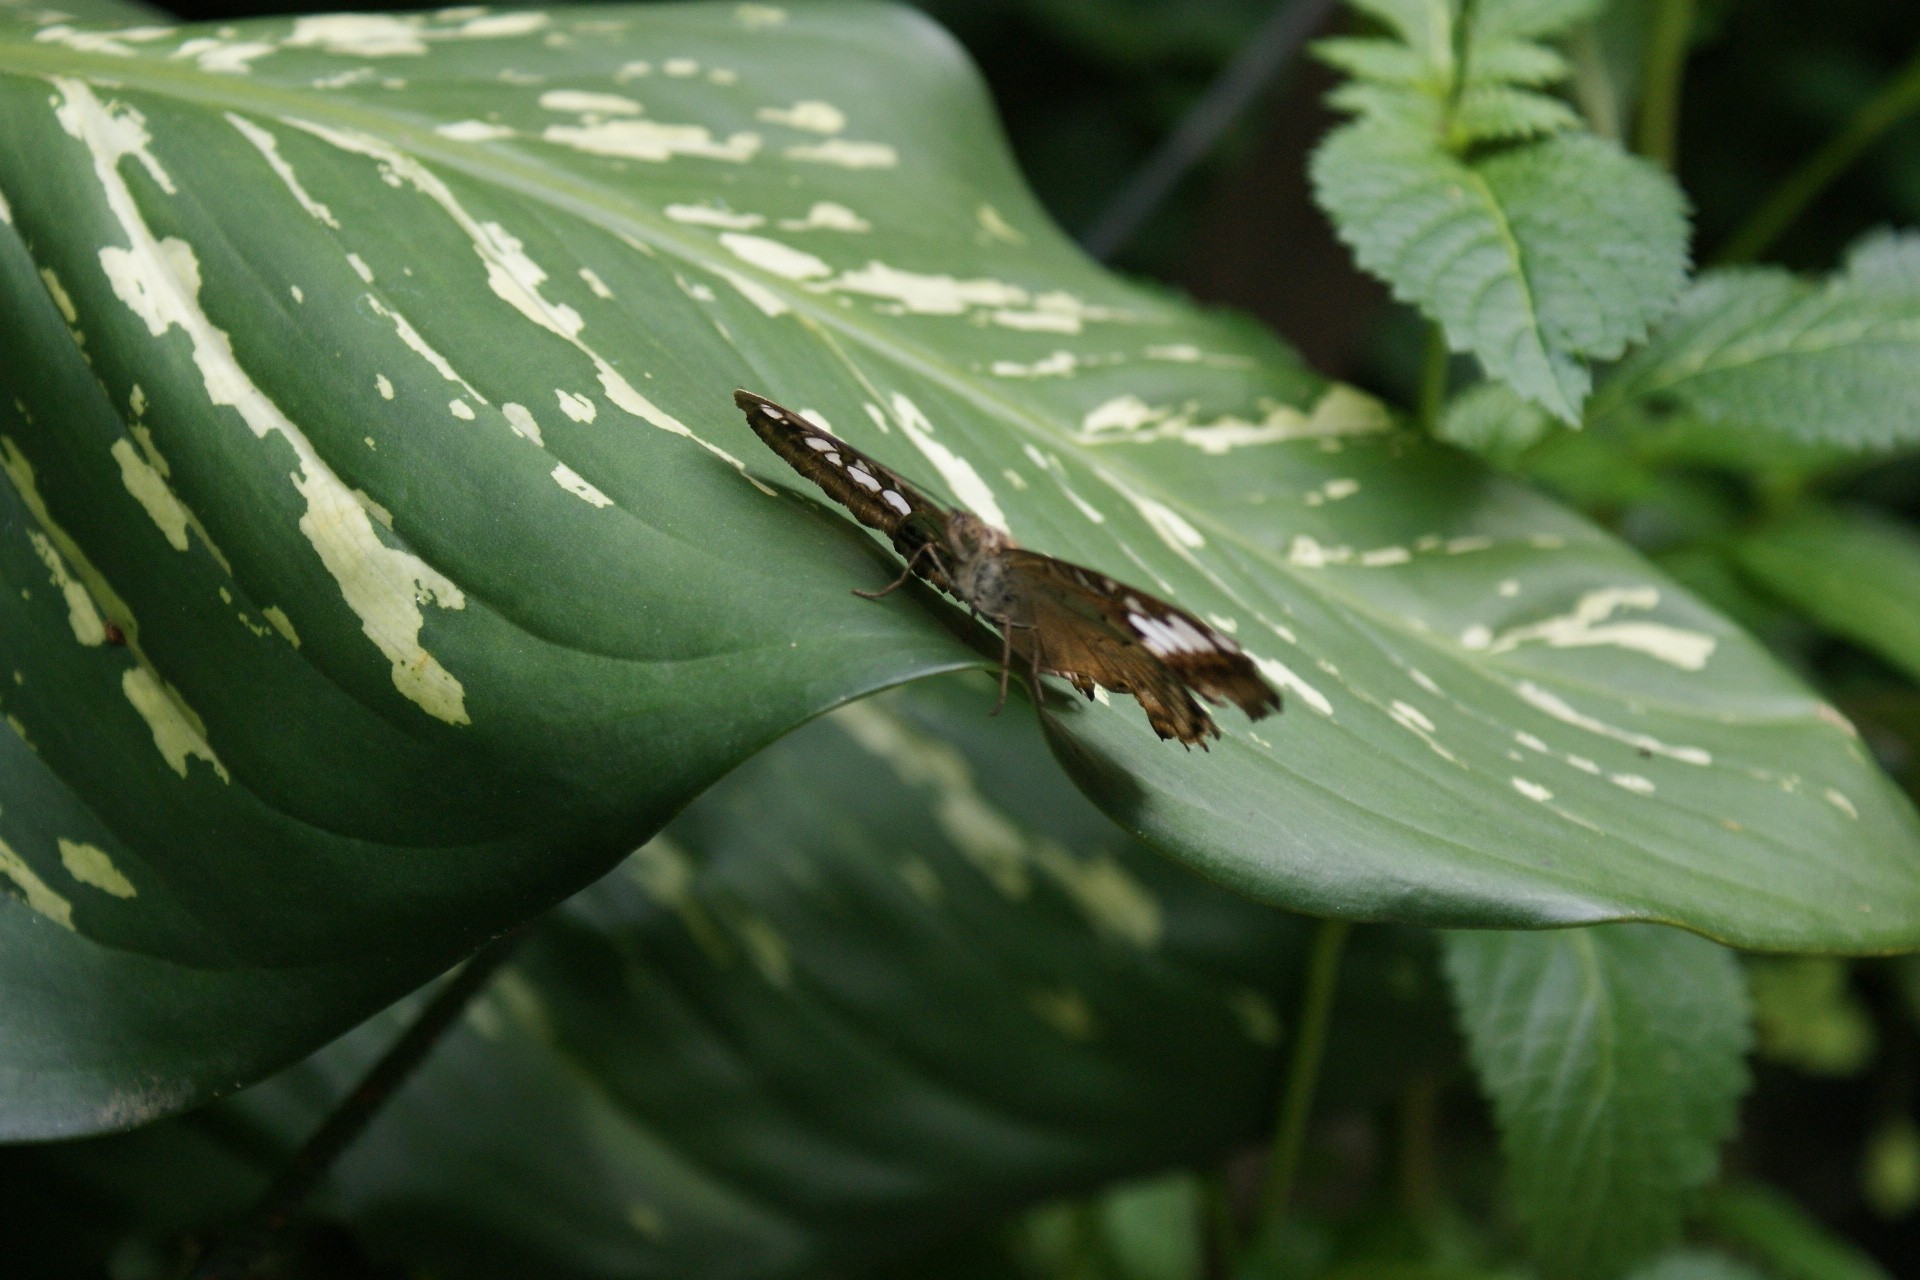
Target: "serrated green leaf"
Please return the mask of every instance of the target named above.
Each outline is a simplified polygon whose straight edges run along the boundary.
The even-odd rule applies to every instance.
[[[1607,0],[1478,0],[1473,11],[1477,37],[1484,39],[1525,39],[1560,34],[1578,23],[1594,17],[1606,7]]]
[[[1579,117],[1565,102],[1541,94],[1504,86],[1471,87],[1461,97],[1453,116],[1452,127],[1458,137],[1474,142],[1508,142],[1558,133],[1578,126]]]
[[[1765,590],[1804,611],[1826,629],[1857,643],[1920,681],[1920,538],[1910,526],[1865,509],[1831,508],[1809,504],[1734,541],[1730,550],[1740,568]]]
[[[1481,382],[1450,400],[1435,430],[1439,438],[1502,465],[1508,465],[1554,430],[1553,420],[1538,406],[1523,399],[1503,382]]]
[[[1492,1102],[1507,1160],[1507,1180],[1541,1268],[1550,1276],[1611,1276],[1669,1243],[1681,1229],[1686,1196],[1709,1181],[1748,1080],[1743,1059],[1750,1041],[1744,984],[1733,954],[1711,943],[1665,928],[1625,925],[1540,933],[1451,933],[1445,940],[1446,963],[1480,1086]]]
[[[1415,50],[1405,44],[1391,40],[1367,37],[1335,37],[1316,42],[1311,48],[1314,55],[1332,67],[1381,84],[1411,87],[1425,83],[1432,70]]]
[[[1316,195],[1361,264],[1444,327],[1451,348],[1474,353],[1488,372],[1564,420],[1575,423],[1591,382],[1582,358],[1612,359],[1640,337],[1683,283],[1686,264],[1684,214],[1676,188],[1651,166],[1590,135],[1568,134],[1517,146],[1469,164],[1441,152],[1425,138],[1382,122],[1367,121],[1340,128],[1323,143],[1311,163]]]
[[[386,1259],[447,1275],[761,1276],[848,1274],[888,1253],[1045,1198],[1184,1162],[1205,1162],[1251,1139],[1271,1115],[1274,1076],[1310,927],[1227,892],[1128,839],[1066,784],[1030,723],[991,717],[992,683],[968,676],[929,682],[848,707],[789,736],[725,779],[622,867],[542,922],[489,990],[344,1159],[318,1202]],[[225,1166],[271,1170],[396,1033],[414,1003],[392,1011],[288,1073],[202,1113],[119,1139],[49,1149],[71,1181],[108,1192],[153,1228],[204,1229],[211,1214],[182,1222],[171,1206],[215,1200]],[[1450,1053],[1445,1001],[1426,934],[1363,928],[1344,971],[1328,1086],[1350,1100],[1381,1096]]]
[[[1818,699],[1624,548],[1559,508],[1393,428],[1380,404],[1319,380],[1259,333],[1102,273],[1045,221],[1008,163],[972,72],[924,19],[873,6],[810,6],[785,16],[724,5],[325,18],[1,39],[0,412],[0,707],[45,770],[0,775],[0,833],[14,890],[94,943],[209,973],[338,968],[415,978],[601,874],[726,769],[811,716],[876,688],[997,657],[997,646],[926,594],[857,601],[895,562],[764,452],[727,400],[742,383],[822,414],[859,446],[1041,548],[1142,584],[1236,631],[1291,704],[1273,723],[1222,717],[1230,737],[1204,758],[1155,741],[1130,699],[1046,701],[1051,739],[1098,804],[1167,851],[1265,899],[1315,911],[1478,926],[1658,917],[1758,946],[1884,950],[1920,938],[1919,821]],[[335,1008],[336,1029],[392,993],[373,983]],[[254,1063],[309,1047],[288,1038],[249,1049]]]
[[[1775,268],[1720,270],[1701,276],[1646,345],[1618,367],[1591,406],[1597,424],[1616,418],[1629,427],[1639,415],[1680,411],[1720,426],[1756,465],[1774,460],[1783,439],[1796,444],[1836,446],[1857,450],[1886,449],[1920,442],[1920,386],[1911,375],[1920,354],[1920,235],[1874,237],[1855,250],[1844,269],[1823,281],[1810,281]]]

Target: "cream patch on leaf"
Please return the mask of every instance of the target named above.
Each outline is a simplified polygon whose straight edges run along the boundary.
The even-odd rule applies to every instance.
[[[28,538],[36,554],[48,570],[52,584],[61,591],[68,610],[69,624],[77,643],[90,647],[104,644],[106,637],[105,625],[97,606],[84,584],[70,572],[64,559],[49,538],[39,530],[28,530]]]
[[[570,126],[551,125],[541,134],[545,140],[591,154],[664,163],[680,155],[736,163],[751,161],[761,146],[759,135],[741,131],[720,142],[706,126],[625,119]]]
[[[563,113],[631,116],[642,114],[643,109],[640,103],[620,95],[590,91],[555,89],[541,94],[538,100],[540,106],[546,110]]]
[[[767,219],[761,214],[738,212],[706,204],[669,204],[662,210],[669,219],[684,224],[716,227],[733,230],[749,230],[763,225]]]
[[[488,283],[496,295],[533,323],[565,340],[593,363],[604,394],[618,408],[658,428],[689,439],[735,468],[750,483],[771,497],[774,490],[749,474],[742,460],[702,438],[639,392],[615,367],[580,337],[585,321],[573,307],[546,299],[539,290],[549,275],[524,250],[522,242],[499,223],[476,219],[440,178],[413,157],[372,136],[296,119],[288,121],[344,150],[370,157],[435,203],[467,234],[474,250],[486,267]]]
[[[837,134],[845,127],[847,120],[845,113],[825,101],[803,100],[788,108],[763,107],[756,112],[757,119],[799,130],[823,134]]]
[[[1268,680],[1278,688],[1295,693],[1318,713],[1327,716],[1333,716],[1332,704],[1322,692],[1301,677],[1281,661],[1248,652],[1248,655]]]
[[[518,435],[537,445],[543,445],[543,438],[537,421],[525,406],[515,403],[507,403],[502,406],[502,411],[512,430]]]
[[[892,415],[910,440],[938,471],[958,500],[984,521],[1003,531],[1008,529],[1006,518],[993,493],[970,462],[956,454],[934,439],[932,424],[908,397],[896,391],[891,400]]]
[[[147,134],[136,113],[107,107],[82,81],[56,79],[62,101],[55,114],[68,133],[88,145],[107,208],[120,225],[129,245],[103,247],[98,255],[115,293],[156,337],[176,328],[185,334],[210,403],[234,410],[258,440],[277,435],[292,454],[294,488],[307,504],[299,525],[376,647],[390,660],[395,687],[429,714],[450,723],[468,723],[462,686],[420,643],[421,604],[433,600],[447,608],[464,608],[464,594],[449,580],[412,553],[386,545],[375,532],[363,509],[305,435],[251,379],[235,354],[229,335],[214,326],[200,305],[197,259],[184,241],[156,239],[118,168],[122,157],[146,154]],[[157,742],[179,740],[151,718]],[[160,705],[145,691],[147,710]],[[142,706],[131,687],[127,696]]]
[[[129,702],[147,724],[156,748],[171,769],[182,778],[187,777],[189,758],[200,758],[207,762],[223,782],[230,782],[229,773],[207,741],[204,724],[172,687],[164,684],[150,668],[143,665],[128,668],[122,675],[122,690]]]
[[[795,281],[821,278],[832,274],[832,268],[817,256],[767,238],[728,231],[719,236],[720,243],[738,259],[771,274]]]
[[[1604,588],[1583,594],[1569,613],[1505,631],[1492,638],[1486,651],[1497,654],[1509,651],[1527,643],[1541,643],[1551,648],[1610,646],[1637,651],[1690,672],[1702,669],[1718,644],[1714,636],[1661,623],[1641,621],[1610,622],[1611,617],[1622,608],[1645,611],[1659,606],[1660,594],[1653,586]]]
[[[1713,758],[1710,752],[1700,747],[1669,744],[1650,735],[1613,726],[1579,711],[1555,694],[1529,681],[1523,681],[1515,688],[1518,695],[1535,708],[1556,719],[1595,734],[1621,742],[1647,752],[1697,766],[1711,766]]]
[[[259,151],[270,167],[305,211],[317,221],[330,228],[338,230],[340,225],[328,206],[311,195],[301,182],[293,167],[279,152],[277,138],[268,130],[233,112],[227,112],[224,118]]]
[[[830,230],[851,233],[863,233],[871,230],[872,224],[844,205],[825,201],[812,204],[806,216],[798,219],[782,219],[778,224],[781,229],[790,231],[819,230]]]
[[[457,141],[479,143],[513,137],[516,131],[509,126],[477,120],[464,120],[436,126],[434,133]]]
[[[57,842],[63,865],[76,881],[99,889],[117,898],[128,899],[138,896],[136,888],[114,864],[107,852],[92,844],[59,838]]]
[[[832,138],[817,144],[808,144],[786,147],[782,153],[787,159],[801,162],[827,164],[854,170],[895,167],[898,163],[898,154],[892,146],[883,143]]]
[[[561,488],[599,509],[612,505],[612,499],[564,463],[558,463],[551,472],[552,477]]]
[[[71,902],[48,885],[4,840],[0,840],[0,876],[10,880],[20,889],[28,908],[68,929],[73,929]]]

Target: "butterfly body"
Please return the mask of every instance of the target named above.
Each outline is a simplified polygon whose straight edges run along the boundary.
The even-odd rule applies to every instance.
[[[1097,686],[1138,698],[1158,736],[1204,747],[1220,731],[1192,694],[1218,704],[1232,701],[1253,720],[1280,709],[1280,699],[1231,639],[1186,611],[1088,568],[1019,547],[1008,534],[970,512],[940,507],[895,473],[803,417],[763,397],[741,390],[734,397],[757,435],[797,471],[814,482],[863,523],[887,535],[907,565],[900,578],[877,597],[918,576],[996,625],[1002,633],[1002,689],[1015,660],[1037,680],[1042,673],[1063,677],[1089,698]]]

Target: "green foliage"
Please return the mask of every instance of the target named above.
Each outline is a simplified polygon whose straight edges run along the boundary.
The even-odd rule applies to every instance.
[[[0,672],[15,766],[0,777],[8,914],[37,910],[107,956],[36,925],[3,965],[114,967],[120,1000],[160,982],[156,1029],[224,1002],[282,1002],[296,974],[329,993],[133,1072],[102,1030],[48,1018],[0,1052],[28,1093],[6,1131],[41,1136],[137,1121],[260,1076],[608,869],[722,773],[806,719],[866,692],[997,655],[955,610],[910,591],[876,604],[848,594],[892,572],[868,536],[803,493],[727,403],[742,383],[819,413],[859,445],[1040,547],[1165,592],[1235,633],[1291,703],[1284,718],[1192,755],[1155,740],[1132,701],[1043,697],[1042,726],[1075,779],[1110,815],[1166,852],[1268,902],[1323,912],[1472,927],[1661,918],[1745,945],[1880,950],[1920,939],[1919,820],[1815,700],[1728,623],[1684,597],[1624,547],[1552,505],[1396,428],[1378,402],[1315,377],[1260,333],[1102,273],[1051,228],[998,148],[975,78],[923,21],[898,11],[818,5],[775,20],[751,8],[676,6],[508,17],[352,17],[99,35],[57,26],[0,41],[0,179],[11,217],[0,240],[0,343],[24,356],[0,369]],[[1553,229],[1593,230],[1527,195],[1587,180],[1614,152],[1575,132],[1470,162],[1534,261],[1588,274]],[[1546,287],[1535,307],[1550,331],[1600,351],[1632,327]],[[1515,9],[1489,49],[1545,21]],[[367,79],[366,58],[391,57],[410,74]]]
[[[1877,1038],[1870,1010],[1850,991],[1848,965],[1832,957],[1758,957],[1748,964],[1758,1054],[1813,1074],[1846,1076],[1858,1073],[1873,1058]]]
[[[1631,1273],[1632,1280],[1765,1280],[1761,1273],[1733,1258],[1708,1250],[1693,1248],[1684,1248],[1674,1250]]]
[[[1758,467],[1780,457],[1782,449],[1821,447],[1859,452],[1920,443],[1920,390],[1911,374],[1920,353],[1920,235],[1872,235],[1853,250],[1843,268],[1825,281],[1807,280],[1773,267],[1708,272],[1689,288],[1674,313],[1643,348],[1623,363],[1595,399],[1590,415],[1596,423],[1677,417],[1698,419],[1736,457]]]
[[[1701,1215],[1705,1226],[1724,1243],[1760,1263],[1779,1280],[1889,1280],[1887,1272],[1862,1251],[1835,1236],[1789,1198],[1774,1189],[1752,1182],[1737,1182],[1715,1188],[1705,1199]]]
[[[995,690],[980,677],[948,677],[857,703],[793,733],[729,776],[617,870],[550,916],[337,1171],[324,1200],[377,1256],[446,1273],[698,1276],[836,1274],[990,1215],[1010,1198],[1034,1200],[1168,1163],[1208,1160],[1259,1132],[1308,928],[1180,869],[1124,835],[1070,788],[1034,733],[1010,717],[988,718]],[[51,1172],[77,1197],[106,1195],[154,1248],[233,1211],[404,1025],[417,999],[387,1012],[301,1065],[206,1112],[108,1142],[52,1149]],[[1357,937],[1336,1030],[1335,1097],[1366,1100],[1450,1049],[1444,998],[1423,936],[1372,928]],[[1160,1183],[1118,1196],[1100,1208],[1101,1235],[1135,1264],[1124,1280],[1171,1280],[1180,1264],[1138,1240],[1191,1207],[1192,1187]]]
[[[1606,1276],[1671,1242],[1681,1227],[1687,1196],[1711,1179],[1748,1078],[1742,1061],[1750,1041],[1741,976],[1733,955],[1701,939],[1652,926],[1614,926],[1548,933],[1451,933],[1446,936],[1446,963],[1476,1074],[1499,1119],[1511,1193],[1528,1230],[1535,1257],[1549,1276]],[[1656,1265],[1661,1275],[1680,1263]]]
[[[1323,56],[1354,77],[1330,101],[1360,118],[1326,138],[1311,163],[1316,195],[1360,264],[1442,327],[1452,350],[1473,353],[1488,374],[1566,422],[1577,424],[1592,381],[1585,361],[1617,358],[1670,305],[1684,281],[1687,260],[1684,200],[1667,176],[1581,128],[1567,104],[1538,90],[1567,76],[1566,61],[1537,38],[1559,33],[1594,5],[1483,3],[1463,19],[1451,4],[1382,4],[1365,6],[1390,27],[1394,37],[1339,40],[1320,45]]]
[[[1802,611],[1826,629],[1871,651],[1920,680],[1920,535],[1912,526],[1863,509],[1826,508],[1808,502],[1737,540],[1732,551],[1738,563],[1760,586]]]
[[[427,978],[481,937],[568,898],[336,1172],[314,1207],[300,1263],[329,1277],[328,1247],[413,1273],[955,1280],[1882,1280],[1884,1273],[1774,1191],[1711,1185],[1745,1084],[1740,968],[1729,953],[1674,928],[1450,934],[1445,952],[1459,1021],[1497,1136],[1454,1085],[1462,1048],[1446,1027],[1430,933],[1365,926],[1339,982],[1323,1100],[1291,1213],[1257,1217],[1245,1149],[1270,1122],[1306,928],[1192,873],[1289,907],[1369,919],[1498,928],[1619,920],[1663,922],[1745,946],[1886,952],[1920,943],[1920,823],[1877,766],[1913,782],[1920,747],[1920,541],[1912,534],[1912,467],[1881,458],[1919,444],[1920,235],[1881,233],[1829,277],[1713,271],[1686,286],[1687,198],[1612,140],[1668,91],[1643,0],[1357,0],[1365,32],[1319,46],[1352,120],[1325,140],[1312,178],[1343,239],[1487,374],[1427,424],[1448,443],[1579,506],[1608,532],[1400,426],[1389,408],[1308,370],[1247,324],[1115,279],[1084,262],[1044,217],[998,146],[984,95],[925,24],[862,6],[480,11],[165,29],[147,9],[85,0],[82,19],[0,10],[0,1133],[17,1138],[124,1129],[258,1079]],[[848,597],[892,570],[875,546],[767,457],[726,406],[735,384],[818,412],[941,497],[998,517],[1028,543],[1154,587],[1234,631],[1289,700],[1200,758],[1154,743],[1127,698],[986,718],[995,645],[938,600],[909,593],[875,605]],[[264,1084],[194,1114],[91,1143],[0,1152],[0,1199],[33,1224],[10,1261],[41,1276],[171,1277],[186,1233],[204,1239],[257,1191],[421,1003],[418,996]],[[1914,1015],[1854,994],[1855,969],[1832,957],[1748,962],[1761,1052],[1806,1070],[1878,1074]],[[1214,0],[1172,20],[1133,0],[1030,0],[1034,23],[1137,81],[1160,119],[1267,7]],[[1911,1210],[1920,1167],[1911,1121],[1879,1111],[1848,1191],[1887,1216]],[[1862,993],[1883,976],[1920,1010],[1920,966],[1858,968]],[[1729,1253],[1671,1249],[1684,1217]]]

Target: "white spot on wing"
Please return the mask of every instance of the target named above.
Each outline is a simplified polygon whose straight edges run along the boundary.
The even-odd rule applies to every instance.
[[[1543,803],[1553,799],[1553,792],[1543,785],[1515,775],[1510,780],[1514,790],[1534,801]]]

